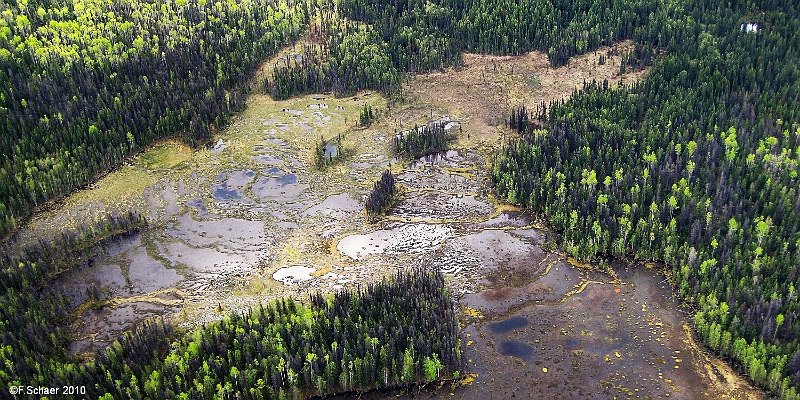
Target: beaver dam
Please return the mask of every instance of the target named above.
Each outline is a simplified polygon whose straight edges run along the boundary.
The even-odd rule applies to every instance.
[[[443,271],[448,291],[457,299],[465,370],[458,379],[411,394],[399,392],[391,396],[480,399],[488,396],[538,398],[761,398],[761,394],[724,363],[706,353],[689,328],[688,315],[658,270],[620,262],[604,267],[571,263],[553,244],[552,235],[525,212],[499,203],[489,194],[487,166],[504,141],[516,134],[504,127],[503,117],[512,106],[562,100],[587,80],[633,83],[647,72],[619,73],[619,56],[598,63],[598,56],[611,53],[608,48],[574,58],[564,67],[550,68],[544,54],[534,53],[516,57],[465,56],[464,68],[417,76],[403,88],[406,101],[387,108],[387,99],[370,91],[343,98],[317,94],[277,102],[261,94],[250,95],[246,110],[214,138],[212,149],[193,151],[174,141],[161,142],[85,190],[72,194],[57,208],[38,214],[20,233],[21,242],[117,211],[136,209],[148,218],[148,228],[102,245],[88,262],[60,276],[50,289],[68,295],[73,314],[71,353],[84,354],[103,348],[126,331],[151,318],[161,316],[183,328],[193,328],[279,297],[307,300],[310,293],[325,293],[375,282],[408,268]],[[433,121],[445,121],[454,137],[447,150],[415,159],[396,158],[392,148],[395,135]],[[371,222],[364,211],[364,200],[375,182],[386,169],[391,170],[402,193],[385,216]],[[359,114],[366,106],[386,111],[367,127],[358,127]],[[320,138],[325,138],[324,156],[332,161],[321,170],[315,164]],[[364,394],[365,398],[384,398],[385,392]],[[629,49],[630,42],[615,44],[615,50]]]

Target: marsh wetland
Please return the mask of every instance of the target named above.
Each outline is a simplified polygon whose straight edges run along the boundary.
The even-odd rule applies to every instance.
[[[658,266],[615,261],[607,265],[584,265],[571,260],[557,249],[555,236],[526,211],[502,204],[492,198],[486,171],[493,156],[512,133],[497,116],[512,106],[566,98],[586,80],[609,81],[612,85],[633,83],[647,73],[641,70],[619,75],[619,57],[598,63],[612,48],[573,58],[565,67],[550,68],[544,54],[534,53],[516,57],[465,56],[462,68],[415,76],[403,89],[405,101],[391,105],[384,96],[369,91],[342,98],[317,94],[277,102],[263,94],[251,94],[246,109],[214,137],[212,148],[194,151],[175,141],[161,142],[102,179],[34,217],[16,237],[20,244],[113,211],[138,210],[148,218],[149,227],[102,245],[86,263],[62,275],[47,289],[68,295],[73,312],[71,352],[84,355],[101,348],[146,319],[160,316],[189,329],[279,297],[307,300],[310,293],[333,291],[377,281],[403,268],[418,267],[441,270],[460,308],[466,374],[462,379],[410,393],[365,393],[364,398],[404,397],[481,399],[490,394],[507,398],[763,398],[761,394],[723,362],[706,352],[690,328],[689,315]],[[396,159],[391,150],[391,137],[400,131],[445,118],[457,136],[449,151],[412,160]],[[373,183],[387,167],[395,174],[403,194],[383,219],[370,223],[363,212],[364,199]],[[327,155],[342,155],[321,171],[315,166],[314,152],[319,139],[331,140],[341,134],[344,139],[324,148]],[[359,113],[366,105],[386,112],[367,128],[357,126]],[[625,42],[613,46],[616,51],[632,46]]]

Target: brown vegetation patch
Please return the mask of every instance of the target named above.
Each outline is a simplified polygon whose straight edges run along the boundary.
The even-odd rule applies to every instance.
[[[464,66],[440,72],[419,75],[413,78],[403,94],[419,107],[437,110],[463,122],[465,135],[461,135],[458,145],[468,147],[484,146],[495,149],[508,133],[505,129],[500,129],[511,107],[523,104],[532,107],[539,104],[568,98],[574,91],[582,88],[584,82],[608,80],[612,87],[621,84],[631,84],[641,79],[647,71],[630,71],[620,76],[619,70],[621,54],[633,48],[632,41],[623,41],[608,47],[603,47],[591,53],[573,57],[567,65],[556,68],[550,67],[546,53],[534,52],[519,56],[497,56],[473,54],[464,54]],[[608,56],[604,65],[599,64],[600,55]]]

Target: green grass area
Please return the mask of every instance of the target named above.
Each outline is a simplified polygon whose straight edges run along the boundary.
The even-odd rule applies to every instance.
[[[134,159],[134,165],[138,166],[152,172],[161,172],[186,169],[191,166],[190,162],[196,157],[193,150],[187,146],[177,141],[167,141],[153,146]]]

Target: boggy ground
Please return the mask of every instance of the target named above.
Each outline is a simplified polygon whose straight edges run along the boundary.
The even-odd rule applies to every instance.
[[[218,135],[212,148],[194,152],[172,141],[160,143],[87,189],[76,193],[55,209],[37,215],[18,237],[21,242],[118,210],[137,209],[149,217],[150,228],[103,246],[87,264],[62,276],[49,289],[64,292],[74,301],[73,352],[82,353],[101,347],[142,320],[156,316],[171,318],[188,328],[281,296],[303,299],[313,290],[327,292],[377,280],[409,265],[441,269],[462,307],[467,377],[455,385],[413,393],[371,393],[364,397],[529,398],[759,398],[760,394],[696,344],[681,306],[658,272],[620,263],[607,273],[569,263],[560,254],[544,250],[549,234],[523,213],[493,201],[485,172],[495,151],[512,133],[502,126],[509,107],[566,98],[586,80],[608,80],[611,85],[634,82],[646,72],[618,75],[620,57],[612,54],[631,47],[625,42],[574,59],[565,67],[551,69],[540,52],[517,57],[464,56],[465,66],[413,78],[390,110],[384,97],[366,92],[347,98],[313,95],[277,102],[264,95],[251,95],[246,110]],[[389,147],[393,133],[439,118],[455,119],[458,138],[451,151],[410,162],[394,160]],[[405,192],[387,217],[376,223],[368,223],[362,210],[364,196],[384,169],[392,168]],[[314,167],[313,150],[321,137],[329,139],[343,133],[342,160],[320,172]],[[368,129],[355,126],[364,103],[379,111],[380,118]],[[601,54],[612,55],[604,66],[597,62]]]
[[[686,322],[687,314],[673,297],[671,289],[660,275],[641,266],[620,263],[613,266],[613,276],[581,269],[552,254],[545,254],[540,263],[504,271],[493,276],[490,288],[462,299],[466,307],[473,307],[472,319],[479,321],[465,329],[472,342],[467,353],[476,374],[475,383],[459,392],[462,398],[482,398],[487,392],[507,393],[523,398],[539,398],[543,392],[555,398],[677,398],[682,399],[761,398],[760,394],[738,378],[728,367],[709,356],[698,346]],[[494,371],[505,371],[502,379]]]
[[[372,399],[451,398],[470,399],[503,398],[558,399],[762,399],[764,395],[735,374],[731,368],[706,352],[698,343],[686,322],[687,314],[669,286],[658,273],[643,266],[620,263],[613,265],[612,274],[598,272],[574,265],[559,255],[541,250],[539,238],[516,234],[526,227],[504,231],[525,243],[514,248],[529,255],[524,263],[506,262],[481,274],[488,282],[481,291],[461,297],[468,376],[460,381],[421,389],[413,392],[371,393],[342,397]],[[485,255],[497,253],[485,249]]]

